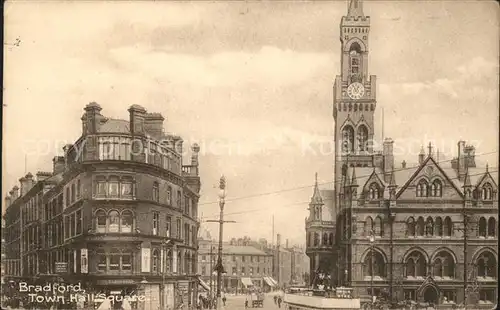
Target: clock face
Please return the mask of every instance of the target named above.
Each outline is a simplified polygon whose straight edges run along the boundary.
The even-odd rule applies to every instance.
[[[347,89],[347,93],[350,98],[353,99],[359,99],[363,97],[364,93],[364,88],[363,84],[359,83],[360,82],[356,82],[351,84],[350,84]]]

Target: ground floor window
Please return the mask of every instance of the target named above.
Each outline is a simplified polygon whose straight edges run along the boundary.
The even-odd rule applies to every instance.
[[[96,263],[96,271],[101,272],[132,272],[133,251],[126,249],[112,248],[107,250],[100,250],[96,251],[95,261]]]
[[[443,290],[442,293],[443,298],[442,303],[456,303],[456,291],[454,290]]]
[[[413,289],[405,289],[404,292],[404,299],[407,300],[412,300],[416,301],[416,291]]]

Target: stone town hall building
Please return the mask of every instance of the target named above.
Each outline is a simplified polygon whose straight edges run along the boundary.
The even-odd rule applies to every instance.
[[[498,229],[498,168],[476,167],[475,148],[460,140],[457,145],[458,156],[451,161],[439,162],[430,145],[426,151],[422,150],[416,164],[394,163],[393,140],[385,138],[381,152],[374,149],[371,143],[375,130],[374,115],[376,107],[376,76],[369,75],[368,64],[370,17],[364,15],[361,0],[350,0],[347,16],[343,17],[340,24],[341,56],[341,74],[335,78],[333,115],[335,122],[335,186],[333,190],[320,191],[316,183],[309,207],[310,213],[306,219],[307,253],[310,257],[311,281],[318,271],[331,274],[332,284],[353,287],[355,294],[365,301],[370,300],[372,286],[374,296],[384,295],[395,301],[404,299],[439,304],[464,302],[477,304],[491,307],[497,299]],[[370,234],[374,234],[374,242],[370,243]]]

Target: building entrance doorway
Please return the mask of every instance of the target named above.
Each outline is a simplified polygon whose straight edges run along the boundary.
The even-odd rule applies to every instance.
[[[423,295],[424,302],[429,303],[431,303],[437,305],[439,300],[439,294],[436,288],[436,287],[430,285],[425,288]]]

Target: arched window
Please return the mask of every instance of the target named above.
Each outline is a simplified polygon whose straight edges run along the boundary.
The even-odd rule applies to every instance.
[[[428,195],[428,183],[424,180],[420,180],[417,186],[417,194],[416,192],[417,197],[427,197]]]
[[[373,275],[375,277],[382,277],[382,278],[386,277],[386,264],[381,253],[375,250],[373,252],[369,250],[365,257],[363,264],[363,274],[365,277],[369,277]]]
[[[352,126],[348,125],[347,125],[343,128],[342,133],[342,149],[344,153],[349,153],[354,152],[354,130]]]
[[[308,248],[311,244],[311,235],[310,231],[307,235],[306,244],[307,242],[307,246]]]
[[[77,181],[76,191],[76,195],[77,199],[79,199],[81,195],[81,182],[79,178]]]
[[[329,236],[329,245],[332,246],[334,242],[333,237],[333,233],[330,233]]]
[[[416,230],[417,236],[424,236],[425,229],[424,227],[425,225],[423,217],[419,217],[417,221]]]
[[[405,262],[406,276],[409,277],[425,277],[427,274],[426,265],[426,260],[424,256],[421,252],[417,251],[413,251],[407,257]]]
[[[406,225],[406,232],[407,236],[415,236],[416,231],[415,230],[415,221],[413,217],[411,217],[407,220]]]
[[[371,232],[373,229],[373,221],[371,217],[370,216],[366,218],[364,226],[364,232],[365,236],[369,236]]]
[[[106,231],[106,225],[107,225],[106,221],[107,219],[105,211],[101,210],[100,210],[96,212],[96,228],[98,233],[105,233]]]
[[[133,214],[131,211],[127,210],[126,210],[122,212],[121,219],[121,232],[126,233],[130,233],[132,232],[133,224]]]
[[[324,233],[323,236],[323,240],[322,244],[324,245],[328,245],[328,237],[327,233]]]
[[[118,211],[114,210],[113,210],[109,212],[109,227],[108,231],[111,232],[119,232],[119,229],[120,219]]]
[[[155,273],[159,273],[159,254],[157,249],[153,249],[152,254],[152,272]]]
[[[478,228],[479,236],[482,237],[486,237],[487,231],[487,223],[485,218],[483,217],[482,216],[479,220]]]
[[[369,196],[371,200],[379,199],[380,197],[380,191],[378,185],[376,183],[372,183],[369,188]]]
[[[429,216],[426,221],[426,228],[425,230],[426,236],[433,236],[434,234],[434,223],[431,217]]]
[[[441,217],[437,217],[435,223],[435,232],[437,236],[443,236],[443,225]]]
[[[434,277],[446,277],[453,278],[455,273],[455,265],[454,260],[452,256],[449,252],[445,251],[440,251],[436,256],[433,263],[433,273]]]
[[[489,251],[484,251],[486,252],[481,253],[477,260],[477,276],[480,277],[487,277],[496,278],[497,276],[497,262],[493,254]]]
[[[381,217],[379,216],[377,216],[375,220],[374,228],[374,232],[376,236],[380,236],[382,237],[384,235],[383,222]]]
[[[349,52],[350,60],[350,69],[351,75],[358,75],[360,72],[360,63],[361,49],[358,43],[356,42],[355,42],[351,44]]]
[[[444,236],[449,237],[452,235],[453,225],[453,224],[450,217],[447,216],[444,221],[443,228]]]
[[[491,217],[490,217],[488,221],[488,236],[490,237],[494,237],[496,234],[496,222],[495,218]]]
[[[319,244],[319,235],[318,233],[314,233],[314,246],[318,246]]]
[[[368,133],[368,131],[365,125],[360,125],[357,130],[358,150],[361,151],[366,151],[367,147]]]
[[[490,183],[485,183],[482,188],[481,193],[482,191],[482,200],[487,200],[487,201],[492,199],[492,187]]]
[[[442,184],[440,180],[434,180],[431,185],[430,188],[429,196],[437,197],[441,197],[442,195]]]

